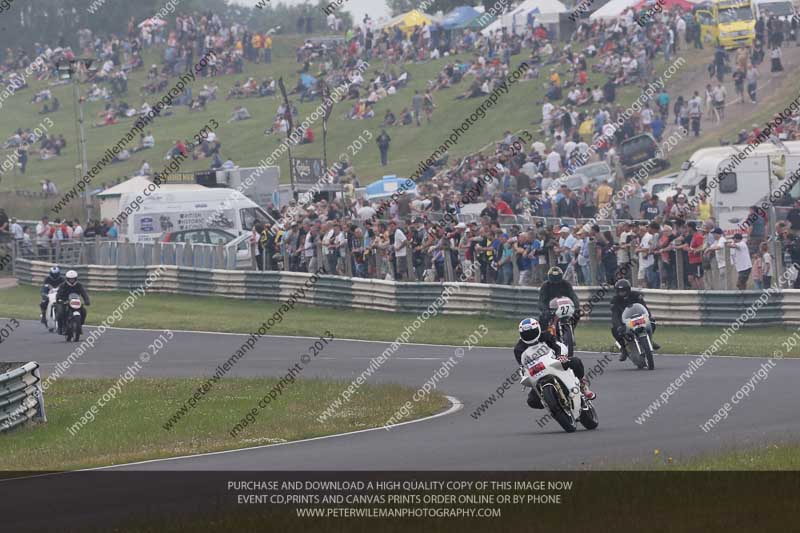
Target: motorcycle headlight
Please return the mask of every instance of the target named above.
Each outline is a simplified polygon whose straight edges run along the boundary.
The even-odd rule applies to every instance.
[[[81,301],[79,300],[71,300],[69,304],[71,308],[77,310],[81,308]]]

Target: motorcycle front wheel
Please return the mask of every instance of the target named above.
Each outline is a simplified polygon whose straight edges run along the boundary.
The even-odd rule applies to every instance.
[[[642,369],[646,366],[646,361],[642,351],[639,349],[634,341],[631,341],[628,345],[628,349],[629,359],[638,369]]]
[[[653,353],[649,345],[645,345],[643,348],[643,354],[645,357],[648,369],[649,370],[654,370],[654,358]]]
[[[597,428],[599,424],[598,416],[594,407],[592,403],[587,400],[586,401],[588,408],[582,410],[579,419],[580,423],[588,430],[592,430]]]
[[[67,323],[66,330],[66,341],[69,342],[73,340],[77,341],[79,334],[80,325],[79,323],[80,319],[75,320],[75,319],[70,318]]]
[[[553,417],[567,433],[576,432],[577,426],[576,422],[570,413],[567,413],[562,406],[559,398],[554,386],[545,386],[542,391],[545,402],[549,409]]]

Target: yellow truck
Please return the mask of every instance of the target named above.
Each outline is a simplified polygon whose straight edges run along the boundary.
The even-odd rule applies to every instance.
[[[709,3],[705,3],[694,9],[694,15],[701,28],[701,38],[705,41],[710,41],[721,45],[727,50],[738,48],[744,46],[751,46],[755,38],[755,18],[751,0],[717,0]]]

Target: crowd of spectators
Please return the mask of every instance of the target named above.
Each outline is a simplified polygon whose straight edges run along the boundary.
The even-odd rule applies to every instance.
[[[14,217],[8,218],[0,208],[0,240],[15,241],[19,253],[24,257],[41,259],[46,260],[53,257],[57,247],[65,243],[78,242],[96,238],[109,239],[116,239],[118,235],[118,228],[115,222],[111,220],[91,220],[84,225],[77,219],[63,219],[57,218],[51,221],[47,216],[41,218],[36,225],[24,225]]]
[[[524,79],[546,85],[546,99],[541,103],[542,121],[531,144],[510,132],[488,152],[434,163],[416,182],[416,195],[407,195],[385,208],[380,199],[368,202],[346,187],[344,196],[272,211],[275,220],[284,220],[287,212],[300,208],[303,215],[288,227],[269,224],[255,228],[253,238],[262,267],[301,270],[323,267],[327,272],[365,277],[438,281],[455,278],[473,263],[479,264],[474,282],[530,285],[540,282],[548,268],[558,264],[575,284],[610,282],[625,275],[639,286],[658,288],[720,288],[770,285],[775,259],[766,233],[767,215],[758,212],[742,237],[724,236],[709,200],[702,194],[690,204],[680,190],[662,198],[652,196],[636,181],[624,196],[614,194],[621,184],[612,175],[564,181],[587,163],[603,162],[616,169],[620,142],[644,132],[659,140],[669,132],[688,127],[694,113],[716,121],[714,86],[704,107],[700,95],[674,95],[663,89],[619,127],[612,126],[625,110],[617,101],[617,89],[627,85],[645,87],[657,78],[655,62],[671,60],[680,50],[698,46],[694,35],[699,31],[679,9],[639,25],[632,10],[614,22],[581,22],[570,46],[559,45],[543,27],[530,27],[522,33],[495,32],[487,36],[469,30],[449,42],[439,40],[445,33],[422,25],[409,35],[397,30],[357,29],[348,34],[338,57],[383,60],[386,65],[428,60],[459,52],[472,52],[473,60],[449,62],[398,116],[387,110],[382,127],[424,125],[430,118],[432,95],[441,89],[464,85],[457,98],[479,98],[488,94],[514,63],[523,59],[531,66]],[[797,136],[800,116],[793,116],[775,135],[776,141]],[[761,130],[757,128],[729,142],[753,142]],[[589,73],[601,74],[605,83],[588,84]],[[753,63],[735,58],[747,71]],[[522,142],[526,149],[514,150],[514,143]]]

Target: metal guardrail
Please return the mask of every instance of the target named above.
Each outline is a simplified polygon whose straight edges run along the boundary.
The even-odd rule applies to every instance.
[[[324,275],[309,289],[305,284],[311,275],[306,273],[274,271],[243,271],[202,269],[183,267],[123,267],[94,266],[76,267],[90,291],[126,291],[142,285],[156,268],[162,269],[157,280],[147,290],[157,293],[210,296],[279,302],[302,288],[304,296],[298,303],[317,306],[421,314],[439,298],[447,287],[460,287],[452,292],[439,312],[454,315],[484,315],[513,319],[538,314],[539,288],[467,283],[402,282]],[[661,324],[702,326],[727,325],[765,293],[761,291],[710,291],[643,289],[648,305]],[[747,325],[800,325],[800,290],[784,289],[780,294],[768,297],[755,318],[747,321]],[[607,287],[575,287],[587,320],[610,324],[610,300],[614,292]],[[51,264],[35,261],[19,260],[16,266],[16,277],[21,284],[39,284],[47,273]]]
[[[46,422],[45,408],[38,363],[32,362],[20,363],[0,363],[0,433],[19,427],[29,421],[39,421]]]

